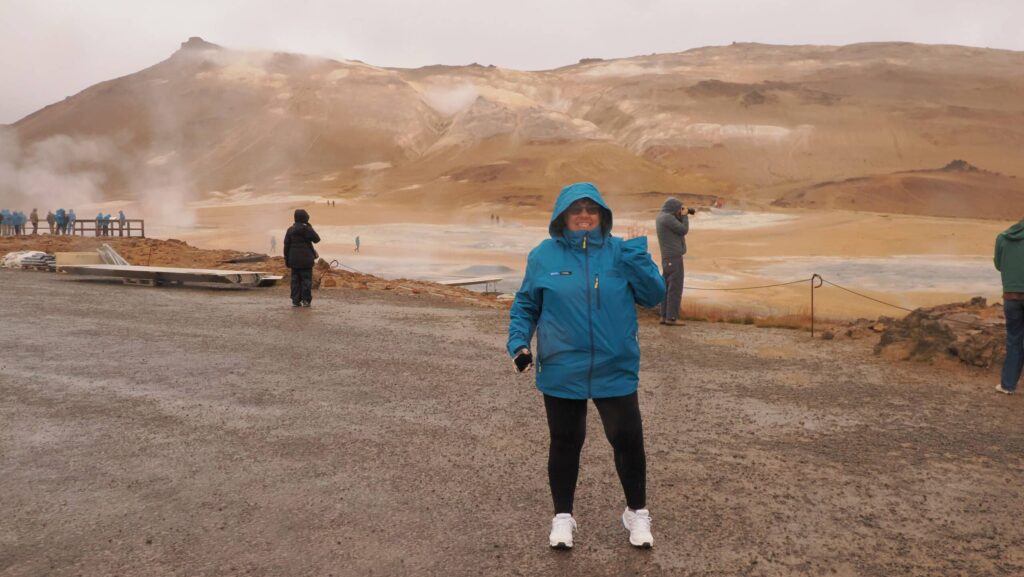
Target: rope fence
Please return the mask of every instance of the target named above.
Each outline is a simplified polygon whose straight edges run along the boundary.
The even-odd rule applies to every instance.
[[[684,290],[717,291],[733,291],[754,290],[788,286],[810,282],[811,324],[810,331],[813,338],[815,331],[815,291],[823,286],[828,285],[856,296],[868,300],[912,314],[916,309],[909,308],[875,298],[828,280],[815,272],[811,277],[786,282],[764,285],[741,287],[730,287],[720,288],[683,286]],[[944,321],[973,326],[974,322],[948,318]]]
[[[810,331],[812,339],[815,333],[815,291],[827,285],[864,299],[886,306],[906,312],[913,313],[916,309],[909,308],[879,299],[862,293],[826,279],[817,273],[813,273],[811,277],[778,283],[739,287],[704,287],[683,285],[684,290],[709,291],[719,291],[723,292],[732,291],[760,290],[809,283],[810,287],[811,321]],[[367,274],[335,259],[329,262],[332,269],[345,269],[362,274]],[[944,321],[973,326],[974,322],[948,318]]]

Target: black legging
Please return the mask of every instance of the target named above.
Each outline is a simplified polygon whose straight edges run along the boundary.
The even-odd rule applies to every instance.
[[[544,395],[544,399],[551,440],[548,465],[549,480],[553,497],[555,513],[572,513],[579,466],[580,454],[585,440],[587,405],[586,400],[566,399]],[[628,507],[635,510],[646,508],[646,461],[643,440],[643,432],[637,392],[626,396],[609,398],[594,399],[608,440],[613,447],[616,469],[625,494]]]

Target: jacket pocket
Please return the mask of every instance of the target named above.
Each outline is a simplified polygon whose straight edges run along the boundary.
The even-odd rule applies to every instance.
[[[549,360],[557,355],[573,348],[564,330],[557,325],[542,317],[538,323],[537,334],[537,357],[539,361]]]

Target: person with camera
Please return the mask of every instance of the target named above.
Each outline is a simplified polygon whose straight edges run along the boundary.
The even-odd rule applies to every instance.
[[[666,287],[666,296],[662,303],[660,325],[679,326],[684,323],[679,319],[684,279],[683,257],[687,250],[685,237],[689,230],[689,215],[695,214],[694,208],[685,208],[679,199],[670,196],[664,203],[661,211],[656,218],[656,231],[661,253],[662,273]]]
[[[651,522],[646,499],[646,462],[637,392],[640,355],[636,304],[651,308],[664,297],[664,283],[648,252],[646,236],[626,240],[612,236],[612,212],[592,183],[577,183],[563,188],[556,201],[549,227],[550,236],[530,252],[524,277],[511,308],[507,347],[518,372],[528,372],[536,361],[536,386],[543,395],[550,437],[548,471],[554,511],[548,545],[560,549],[571,549],[577,524],[573,516],[574,496],[586,430],[587,400],[593,399],[614,453],[614,461],[627,503],[621,518],[633,547],[652,547]],[[536,358],[529,346],[536,332]]]
[[[297,209],[294,213],[294,223],[286,232],[283,242],[283,249],[286,266],[291,269],[291,298],[293,307],[310,307],[312,298],[312,269],[318,256],[313,244],[321,241],[320,237],[309,223],[309,214],[303,209]]]

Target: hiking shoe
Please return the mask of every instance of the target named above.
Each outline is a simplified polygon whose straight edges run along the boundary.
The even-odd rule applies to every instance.
[[[1011,395],[1015,393],[1015,391],[1013,390],[1009,390],[1004,388],[1001,383],[996,385],[996,390],[997,392],[1002,393],[1007,395]]]
[[[573,535],[577,527],[577,523],[570,513],[561,513],[554,516],[552,522],[552,526],[549,538],[550,547],[557,549],[571,549],[573,546]]]
[[[622,516],[622,521],[624,526],[630,533],[629,540],[631,545],[635,547],[647,549],[653,547],[653,537],[651,531],[651,518],[648,509],[640,509],[633,512],[627,507]]]
[[[298,302],[293,302],[291,306],[295,308],[299,307],[302,305]]]
[[[311,306],[311,303],[308,301],[301,301],[301,303],[300,303],[302,307],[306,307],[307,308]]]
[[[684,326],[685,322],[681,320],[677,320],[667,319],[662,324],[669,326]]]

